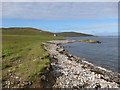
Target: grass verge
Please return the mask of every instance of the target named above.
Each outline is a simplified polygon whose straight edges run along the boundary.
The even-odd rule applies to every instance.
[[[36,80],[40,81],[40,76],[42,72],[43,74],[43,70],[49,71],[50,64],[49,66],[50,60],[47,58],[49,54],[42,48],[41,43],[44,42],[52,40],[55,40],[59,38],[55,37],[54,37],[52,33],[48,32],[41,31],[31,28],[6,28],[8,29],[3,29],[2,42],[3,40],[2,44],[3,48],[2,49],[2,69],[3,75],[2,73],[3,80],[2,80],[4,89],[5,88],[12,87],[25,87],[31,85],[31,84],[36,82]],[[37,84],[39,84],[38,82]]]

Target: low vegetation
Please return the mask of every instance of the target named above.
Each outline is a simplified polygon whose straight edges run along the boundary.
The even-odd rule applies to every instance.
[[[3,82],[3,87],[8,87],[8,84],[5,83],[9,81],[12,83],[9,87],[25,87],[23,86],[25,85],[21,86],[23,82],[27,81],[27,82],[29,81],[33,83],[33,82],[37,82],[34,80],[40,80],[40,74],[44,71],[42,71],[43,69],[48,70],[49,70],[49,64],[50,62],[48,58],[49,53],[45,51],[42,46],[42,42],[46,42],[46,41],[58,39],[57,37],[54,37],[52,33],[39,30],[31,28],[3,28],[2,31],[2,47],[3,45],[2,52],[2,62]]]
[[[102,43],[100,41],[94,40],[82,39],[83,40],[78,40],[78,42],[82,42],[91,43]]]

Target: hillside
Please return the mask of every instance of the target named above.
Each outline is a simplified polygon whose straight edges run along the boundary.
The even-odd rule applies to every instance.
[[[39,34],[43,35],[45,34],[49,35],[53,35],[53,33],[45,31],[39,29],[33,28],[25,28],[17,27],[14,27],[10,28],[2,28],[2,30],[3,34],[7,34],[12,35],[12,34],[17,35],[41,35]]]
[[[42,42],[45,42],[51,40],[55,40],[59,38],[53,36],[53,33],[48,32],[32,28],[3,28],[2,31],[2,82],[3,80],[2,84],[4,88],[13,87],[18,87],[16,88],[23,87],[34,87],[38,88],[47,87],[49,86],[47,85],[44,86],[43,82],[40,80],[41,76],[40,74],[44,75],[46,73],[44,72],[49,72],[49,63],[50,61],[48,57],[49,53],[44,50],[42,46]],[[14,84],[9,84],[5,82],[10,82]]]
[[[89,36],[93,36],[93,35],[81,33],[73,32],[63,32],[59,33],[56,33],[57,36],[70,37],[78,37]]]

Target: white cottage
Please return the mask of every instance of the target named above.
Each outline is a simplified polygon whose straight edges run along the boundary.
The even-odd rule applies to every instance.
[[[55,33],[54,36],[57,36]]]

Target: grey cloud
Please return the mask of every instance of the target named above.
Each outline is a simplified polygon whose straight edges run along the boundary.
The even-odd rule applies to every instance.
[[[17,3],[13,2],[9,3],[10,2],[4,2],[2,6],[3,8],[2,12],[3,14],[3,18],[11,18],[24,19],[47,20],[71,20],[88,19],[96,19],[113,18],[117,18],[118,12],[118,8],[117,3],[103,2],[79,2],[75,3],[71,2],[67,3],[63,2],[57,3],[58,2],[54,3],[50,2],[51,3],[33,2],[15,2]]]
[[[16,0],[18,1],[14,0],[0,0],[3,2],[44,2],[42,1],[47,2],[118,2],[120,0]]]

